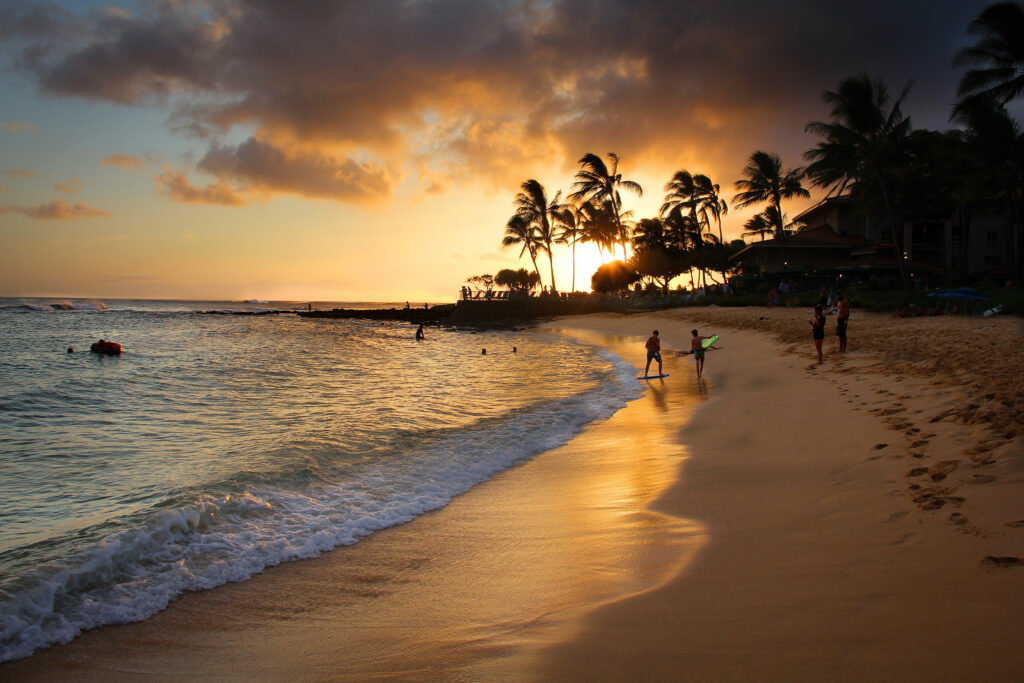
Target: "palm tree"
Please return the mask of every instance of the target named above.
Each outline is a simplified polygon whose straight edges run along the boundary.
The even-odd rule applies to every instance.
[[[891,98],[884,83],[863,74],[842,80],[836,92],[826,91],[822,98],[831,105],[831,122],[810,122],[804,129],[825,138],[803,156],[812,163],[805,170],[816,186],[836,188],[840,193],[850,182],[854,183],[854,192],[863,197],[876,190],[882,201],[892,235],[899,251],[898,260],[901,276],[906,283],[902,236],[896,228],[895,215],[890,197],[890,179],[901,161],[911,124],[899,109],[910,88],[909,83],[894,102]]]
[[[776,154],[758,150],[752,154],[744,171],[746,178],[737,180],[735,185],[739,191],[733,199],[735,208],[742,208],[757,204],[767,203],[770,210],[766,212],[766,218],[773,222],[773,229],[781,241],[783,262],[785,259],[785,228],[781,203],[782,199],[805,198],[811,195],[802,185],[803,168],[784,170],[780,157]]]
[[[760,241],[765,241],[765,234],[770,234],[773,226],[770,220],[766,216],[764,211],[749,219],[744,225],[744,231],[741,235],[745,238],[760,237]]]
[[[743,208],[757,204],[766,203],[776,211],[771,216],[775,223],[774,228],[778,235],[784,232],[781,204],[782,199],[805,198],[810,196],[809,192],[801,184],[803,168],[784,170],[779,155],[758,150],[752,154],[744,171],[746,178],[737,180],[735,184],[738,191],[733,200],[735,208]]]
[[[575,292],[575,247],[577,243],[583,241],[585,234],[585,228],[579,208],[566,204],[560,211],[556,211],[553,215],[553,222],[557,232],[555,239],[557,243],[570,245],[572,257],[572,276],[571,291]]]
[[[503,247],[523,244],[519,257],[528,252],[532,260],[539,284],[541,280],[536,258],[538,251],[543,248],[543,244],[539,239],[535,226],[521,216],[515,214],[507,222],[504,236],[502,243]]]
[[[552,201],[548,202],[543,184],[534,179],[529,179],[521,185],[521,191],[516,196],[515,200],[516,210],[515,215],[521,217],[534,227],[538,237],[549,257],[551,281],[551,289],[553,293],[557,291],[553,266],[552,244],[555,240],[555,234],[549,217],[558,212],[561,208],[559,200],[562,193],[558,192]]]
[[[718,224],[719,242],[724,244],[724,237],[722,232],[721,217],[728,213],[728,205],[720,196],[720,186],[713,183],[707,175],[699,174],[693,178],[697,189],[698,213],[703,224],[710,230],[710,221],[713,217]]]
[[[727,214],[728,207],[725,201],[719,196],[720,186],[712,182],[708,176],[702,174],[692,175],[687,170],[678,170],[665,186],[666,196],[660,210],[662,217],[666,216],[674,209],[686,210],[697,222],[709,231],[711,227],[711,218],[715,219],[718,224],[720,242],[724,240],[721,227],[721,216]]]
[[[582,228],[583,234],[580,241],[584,243],[594,243],[598,248],[603,262],[606,248],[613,259],[614,244],[618,241],[618,227],[608,213],[607,202],[596,204],[590,201],[585,201],[577,207],[578,221]]]
[[[1004,105],[1024,92],[1024,5],[1018,2],[1000,2],[986,7],[969,26],[967,32],[980,37],[975,44],[960,50],[954,60],[954,66],[976,66],[964,74],[959,84],[958,95],[962,98],[958,108],[966,102],[982,98],[992,99]]]
[[[642,187],[634,181],[624,179],[618,171],[619,157],[612,152],[607,155],[611,163],[610,167],[596,154],[586,153],[579,160],[580,167],[568,198],[574,201],[608,202],[608,213],[614,224],[619,239],[623,247],[624,259],[626,254],[624,225],[621,198],[619,189],[624,188],[633,192],[642,197]]]

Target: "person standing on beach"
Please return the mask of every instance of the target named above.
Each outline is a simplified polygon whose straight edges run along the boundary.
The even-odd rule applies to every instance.
[[[814,311],[814,316],[813,320],[807,320],[812,327],[814,344],[816,349],[818,359],[817,364],[823,364],[822,345],[824,337],[824,330],[826,319],[821,306],[815,306]]]
[[[850,314],[850,308],[849,303],[846,299],[844,294],[840,293],[838,296],[837,311],[837,324],[836,331],[839,341],[839,353],[845,353],[847,345],[847,327]]]
[[[659,330],[654,330],[652,334],[646,341],[647,357],[647,363],[645,368],[644,375],[647,376],[652,360],[657,360],[658,364],[658,375],[663,374],[662,369],[662,360],[660,352],[661,347],[659,334]]]

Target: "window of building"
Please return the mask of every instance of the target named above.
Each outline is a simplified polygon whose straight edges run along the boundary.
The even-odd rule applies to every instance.
[[[991,267],[998,267],[1000,264],[1000,258],[997,256],[985,256],[984,261],[985,265]]]
[[[986,246],[991,247],[998,247],[998,235],[997,231],[989,230],[986,234]]]

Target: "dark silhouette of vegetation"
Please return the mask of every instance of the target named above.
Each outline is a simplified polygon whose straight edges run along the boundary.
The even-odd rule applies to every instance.
[[[620,261],[614,261],[602,265],[596,270],[591,279],[591,287],[594,292],[609,293],[619,292],[628,288],[632,284],[640,279],[640,275]]]
[[[494,277],[494,284],[506,288],[511,292],[519,294],[527,294],[540,284],[540,276],[535,272],[530,272],[525,269],[502,269],[498,271]]]
[[[970,275],[972,218],[978,213],[1006,216],[1005,244],[1010,254],[1014,280],[1021,280],[1020,249],[1024,228],[1024,133],[1004,105],[1024,93],[1024,2],[999,2],[983,10],[967,31],[978,39],[955,56],[954,65],[971,67],[960,80],[959,99],[950,117],[960,128],[942,132],[915,129],[900,108],[911,87],[907,83],[894,98],[883,81],[861,74],[840,80],[836,89],[823,92],[823,101],[829,106],[828,119],[808,122],[804,128],[821,140],[804,154],[807,168],[784,168],[779,155],[758,149],[748,159],[732,200],[733,208],[761,207],[760,212],[746,220],[742,236],[752,241],[778,238],[785,254],[787,237],[804,227],[788,219],[782,202],[811,196],[804,181],[825,190],[825,197],[847,196],[866,225],[882,227],[881,240],[896,243],[901,280],[909,285],[903,232],[910,221],[954,225],[963,232],[953,241],[961,251],[951,259],[960,266],[962,281]],[[731,257],[745,246],[743,239],[725,243],[721,220],[731,208],[720,195],[720,187],[706,175],[680,168],[668,181],[658,217],[632,221],[632,213],[622,205],[623,188],[642,197],[642,187],[620,174],[618,154],[583,154],[566,203],[560,203],[561,191],[550,201],[539,180],[525,181],[516,197],[516,214],[506,223],[504,246],[521,245],[520,257],[529,252],[534,268],[530,285],[502,285],[529,291],[542,280],[536,258],[540,251],[548,254],[552,293],[556,291],[552,246],[565,244],[572,252],[572,288],[575,292],[576,244],[592,244],[614,259],[620,246],[623,259],[602,265],[590,280],[595,292],[618,292],[643,279],[638,291],[657,291],[667,298],[672,280],[687,274],[693,288],[726,281],[732,272]]]
[[[557,291],[554,272],[552,246],[556,239],[556,234],[552,226],[551,217],[556,216],[561,209],[559,202],[560,192],[549,203],[543,185],[535,179],[529,179],[522,184],[521,191],[517,194],[515,199],[516,211],[515,216],[520,218],[529,225],[535,236],[535,243],[549,255],[551,286],[552,293]]]
[[[805,158],[811,162],[806,171],[814,184],[840,193],[848,184],[852,184],[852,194],[867,208],[880,200],[886,217],[891,238],[897,244],[900,278],[906,283],[906,270],[902,229],[898,229],[892,198],[892,187],[905,159],[907,138],[911,129],[911,121],[902,114],[899,107],[911,88],[907,84],[894,102],[883,83],[862,74],[842,81],[836,91],[826,91],[822,97],[831,107],[831,122],[809,122],[804,129],[825,138],[815,148],[805,153]]]
[[[574,201],[589,201],[593,204],[601,206],[614,225],[616,242],[622,245],[624,259],[628,237],[628,231],[624,221],[627,216],[623,211],[619,189],[623,188],[642,196],[643,190],[639,184],[631,180],[623,179],[622,174],[618,172],[619,157],[612,152],[607,155],[611,163],[610,167],[596,154],[586,153],[579,160],[580,169],[577,173],[572,192],[567,197]]]
[[[978,36],[978,41],[973,45],[962,49],[954,59],[954,66],[975,66],[962,76],[958,87],[959,107],[976,103],[980,100],[990,100],[1004,105],[1024,93],[1024,5],[1016,2],[1002,2],[987,6],[968,27],[968,33]]]

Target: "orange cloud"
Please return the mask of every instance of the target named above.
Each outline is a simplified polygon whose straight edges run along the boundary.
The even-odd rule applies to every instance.
[[[22,177],[27,178],[36,176],[36,171],[31,169],[22,169],[14,168],[5,170],[4,173],[11,176]]]
[[[235,192],[224,183],[216,183],[203,187],[196,187],[191,185],[183,172],[170,171],[160,175],[156,178],[158,191],[173,201],[185,203],[201,203],[225,206],[243,206],[247,204],[247,200]]]
[[[82,184],[81,178],[72,178],[62,183],[57,183],[54,185],[54,189],[61,192],[72,194],[79,192],[81,190]]]
[[[34,124],[25,122],[11,121],[0,121],[0,129],[11,134],[17,134],[23,132],[39,132],[39,128]]]
[[[46,220],[67,221],[83,219],[111,217],[110,213],[106,211],[87,206],[81,202],[70,204],[60,199],[50,200],[50,202],[29,207],[21,207],[10,205],[0,206],[0,214],[22,214],[36,220]]]
[[[104,166],[116,166],[132,170],[146,167],[146,162],[140,158],[124,154],[116,153],[101,159],[100,164]]]
[[[198,164],[198,168],[217,177],[244,184],[249,188],[264,193],[290,193],[308,197],[328,198],[345,201],[360,202],[372,201],[387,196],[391,191],[392,183],[385,169],[373,162],[361,162],[348,158],[342,160],[315,151],[287,150],[267,142],[250,138],[236,147],[214,146]]]

